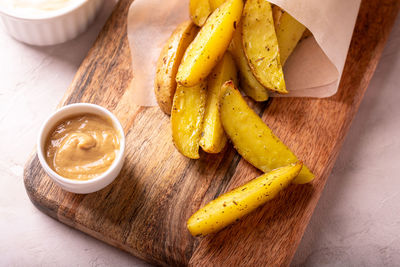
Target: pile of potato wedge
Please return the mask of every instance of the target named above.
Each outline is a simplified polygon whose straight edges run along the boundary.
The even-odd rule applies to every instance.
[[[315,177],[306,166],[302,164],[286,145],[281,142],[261,119],[247,104],[239,90],[255,101],[267,101],[270,92],[284,94],[288,93],[286,86],[282,67],[301,39],[308,34],[306,28],[287,13],[265,0],[191,0],[189,8],[191,20],[180,24],[163,47],[158,61],[155,82],[155,93],[159,106],[164,113],[171,115],[172,137],[175,146],[181,154],[192,159],[199,159],[199,148],[208,153],[221,153],[229,138],[239,154],[250,163],[271,178],[269,172],[283,168],[287,168],[283,175],[287,181],[301,184],[309,182]],[[188,227],[193,235],[204,235],[222,228],[210,228],[210,220],[206,231],[201,227],[205,224],[195,224],[200,221],[197,213],[194,223],[189,220]],[[263,204],[257,201],[252,207]],[[233,219],[239,219],[228,211]],[[219,217],[221,208],[216,208]],[[282,180],[278,179],[282,189]]]

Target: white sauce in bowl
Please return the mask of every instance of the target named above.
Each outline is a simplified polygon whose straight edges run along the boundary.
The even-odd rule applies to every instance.
[[[58,11],[62,9],[71,7],[83,2],[87,0],[0,0],[0,8],[2,8],[13,14],[17,14],[22,16],[43,15],[50,14]]]

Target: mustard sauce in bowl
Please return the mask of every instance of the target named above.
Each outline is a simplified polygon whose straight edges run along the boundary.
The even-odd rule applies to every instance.
[[[114,161],[120,148],[119,137],[118,132],[107,118],[92,114],[83,114],[65,118],[58,122],[47,138],[45,145],[45,155],[48,165],[58,174],[66,178],[80,180],[88,180],[98,176],[107,171]]]

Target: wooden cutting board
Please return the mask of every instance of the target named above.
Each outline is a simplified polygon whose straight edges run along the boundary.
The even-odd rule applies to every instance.
[[[263,119],[272,129],[310,168],[316,175],[314,182],[307,185],[292,185],[277,198],[234,225],[217,234],[202,238],[193,238],[186,229],[186,221],[198,208],[222,193],[259,175],[258,171],[243,160],[230,144],[222,154],[214,155],[202,153],[200,160],[190,160],[180,155],[172,145],[169,117],[163,114],[158,107],[145,108],[132,105],[133,94],[130,85],[132,79],[131,60],[126,33],[126,17],[131,0],[121,0],[118,4],[78,71],[59,106],[79,102],[87,102],[99,104],[114,112],[124,126],[127,138],[126,159],[122,172],[113,183],[101,191],[86,195],[73,194],[62,190],[46,176],[40,165],[36,154],[32,155],[25,167],[24,180],[27,192],[32,202],[41,210],[59,221],[154,264],[166,265],[221,266],[253,265],[285,266],[289,265],[330,173],[346,133],[355,114],[374,71],[400,6],[399,0],[364,0],[360,10],[339,91],[335,96],[323,99],[287,98],[272,99],[258,109]]]

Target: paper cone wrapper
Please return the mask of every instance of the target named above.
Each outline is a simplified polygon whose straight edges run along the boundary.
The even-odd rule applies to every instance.
[[[297,97],[313,97],[322,98],[334,95],[337,91],[347,55],[360,5],[361,0],[271,0],[270,2],[280,7],[308,28],[314,35],[301,41],[286,62],[284,68],[285,81],[289,94],[285,95],[272,94],[272,96]],[[153,106],[157,104],[154,92],[154,79],[156,71],[156,63],[162,48],[167,40],[178,24],[189,19],[189,0],[134,0],[130,8],[128,16],[128,38],[131,51],[134,76],[131,86],[134,91],[133,103],[142,106]]]

